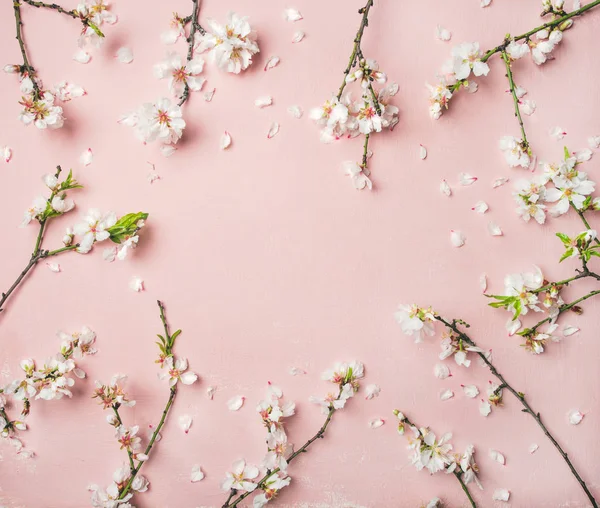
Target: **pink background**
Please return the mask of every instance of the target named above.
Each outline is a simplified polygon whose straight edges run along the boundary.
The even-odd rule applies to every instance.
[[[366,363],[368,382],[381,385],[381,397],[367,402],[360,395],[336,416],[326,437],[289,468],[293,481],[276,502],[280,506],[414,506],[440,495],[453,507],[467,504],[455,478],[418,472],[408,463],[405,438],[397,436],[392,411],[395,407],[440,433],[451,429],[457,449],[475,443],[485,491],[472,491],[482,506],[493,506],[492,493],[498,486],[511,490],[510,506],[586,506],[584,494],[555,450],[512,398],[486,419],[478,414],[478,401],[464,398],[459,384],[475,384],[483,391],[491,376],[476,361],[468,371],[449,364],[455,376],[441,382],[432,375],[439,348],[437,338],[415,347],[392,319],[397,303],[416,301],[470,322],[481,345],[493,348],[496,365],[519,390],[523,390],[571,456],[597,498],[600,494],[597,428],[600,342],[594,327],[598,306],[590,300],[583,316],[568,315],[562,322],[582,327],[582,331],[534,358],[503,330],[508,314],[487,307],[478,285],[479,274],[488,273],[491,292],[502,292],[502,276],[538,265],[554,280],[571,275],[575,263],[556,264],[562,248],[553,233],[581,230],[573,215],[541,227],[524,223],[515,215],[510,184],[492,191],[490,182],[501,175],[516,180],[526,172],[508,169],[496,144],[501,135],[518,134],[500,60],[495,59],[477,94],[456,97],[451,112],[435,123],[428,118],[425,81],[432,82],[454,43],[479,39],[484,49],[500,42],[506,32],[522,33],[537,24],[539,1],[495,0],[489,9],[480,9],[478,0],[375,2],[363,47],[401,87],[395,101],[401,109],[401,122],[393,132],[373,137],[372,192],[355,192],[340,168],[342,160],[359,159],[361,140],[324,145],[306,113],[339,87],[363,0],[295,1],[305,20],[292,25],[281,18],[286,1],[205,0],[200,15],[223,21],[229,9],[251,17],[262,51],[251,70],[241,76],[226,75],[206,65],[207,88],[218,89],[211,104],[195,93],[184,109],[188,127],[176,154],[165,160],[154,146],[142,146],[117,118],[144,101],[167,95],[166,84],[153,78],[152,67],[166,52],[159,39],[174,10],[187,15],[191,1],[117,2],[118,24],[106,30],[108,40],[87,66],[72,61],[79,24],[51,12],[22,7],[31,60],[49,86],[65,78],[85,87],[89,95],[65,105],[66,126],[58,132],[42,132],[19,125],[16,77],[1,77],[0,143],[14,147],[14,160],[1,168],[0,232],[2,236],[0,287],[5,290],[26,263],[35,239],[36,228],[18,229],[22,212],[43,188],[40,178],[57,164],[73,168],[86,189],[75,194],[79,214],[92,206],[121,213],[144,210],[151,214],[138,251],[125,262],[105,263],[99,247],[87,257],[69,254],[57,260],[64,271],[56,275],[41,264],[14,297],[0,319],[0,354],[3,382],[18,374],[18,360],[31,356],[41,360],[57,351],[56,330],[74,331],[85,323],[97,332],[99,353],[85,362],[88,379],[77,383],[74,400],[35,403],[24,440],[38,457],[23,461],[0,439],[0,503],[8,507],[77,507],[89,505],[88,483],[107,485],[124,458],[98,404],[89,397],[95,379],[108,381],[113,373],[127,372],[137,407],[123,413],[128,424],[156,423],[167,395],[166,385],[156,379],[154,335],[160,331],[155,299],[165,300],[171,325],[183,328],[176,353],[187,357],[202,383],[181,390],[162,438],[144,471],[152,490],[135,498],[137,507],[219,506],[225,501],[218,484],[234,459],[262,460],[264,431],[253,408],[270,380],[298,403],[298,415],[289,422],[290,439],[300,445],[320,427],[323,416],[306,399],[328,392],[319,374],[336,361],[357,359]],[[600,20],[598,11],[577,22],[556,52],[557,60],[538,69],[528,58],[515,64],[516,81],[528,89],[539,110],[525,120],[532,145],[541,159],[559,160],[563,146],[547,134],[557,124],[569,132],[565,140],[572,150],[585,147],[587,136],[600,134],[595,47]],[[19,63],[11,4],[6,1],[0,9],[0,63]],[[73,213],[52,226],[45,245],[58,245],[64,227],[78,219]],[[135,62],[123,66],[113,56],[122,45],[133,48]],[[227,410],[226,401],[237,393],[247,396],[246,405],[236,414]],[[449,229],[461,229],[468,238],[462,250],[450,246]],[[579,426],[568,425],[566,413],[575,407],[588,414]],[[195,416],[189,435],[184,435],[176,421],[183,412]],[[437,23],[454,32],[451,44],[435,40]],[[134,274],[144,278],[147,291],[137,294],[127,287]],[[456,186],[461,170],[480,178],[467,189]],[[191,466],[199,463],[207,479],[193,485],[189,480]],[[93,165],[82,169],[77,157],[89,146],[94,152]],[[273,95],[274,106],[259,111],[252,102],[261,95]],[[224,129],[232,133],[233,145],[225,153],[217,148]],[[261,71],[267,56],[280,55],[281,65],[268,73]],[[451,200],[438,193],[442,177],[456,188]],[[504,237],[490,237],[485,227],[492,219],[504,229]],[[491,205],[484,217],[469,209],[482,198]],[[304,108],[305,116],[297,121],[285,110],[294,103]],[[147,160],[155,164],[161,180],[149,185]],[[504,467],[488,458],[490,447],[508,457]],[[269,141],[265,135],[272,121],[281,123],[281,132]],[[370,430],[367,422],[378,416],[387,420],[382,429]],[[449,387],[456,398],[441,403],[438,393]],[[308,34],[300,44],[290,44],[295,30]],[[306,368],[307,376],[289,376],[291,366]],[[420,142],[430,150],[426,162],[418,159]],[[211,383],[219,388],[212,402],[204,394]],[[541,446],[533,456],[527,450],[532,442]],[[593,178],[597,163],[587,163]],[[569,295],[584,293],[583,285]]]

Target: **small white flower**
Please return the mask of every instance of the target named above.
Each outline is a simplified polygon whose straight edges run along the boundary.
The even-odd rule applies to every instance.
[[[245,461],[242,459],[233,463],[232,471],[226,473],[226,477],[221,484],[222,490],[227,492],[233,489],[240,491],[252,492],[256,489],[257,485],[252,481],[258,477],[259,473],[259,469],[254,466],[246,465]]]
[[[457,80],[463,80],[468,78],[472,71],[475,76],[486,76],[489,72],[489,66],[485,63],[481,62],[481,57],[479,43],[476,42],[472,43],[464,43],[454,47],[452,51],[453,59],[453,69]]]
[[[368,169],[364,169],[357,163],[353,161],[345,161],[342,165],[345,175],[350,176],[355,189],[362,190],[366,188],[370,190],[372,189],[372,183],[369,177],[369,173]]]
[[[411,336],[415,335],[415,343],[423,342],[424,336],[433,336],[435,332],[433,323],[435,318],[432,309],[419,308],[417,305],[400,305],[394,316],[397,322],[405,335]]]

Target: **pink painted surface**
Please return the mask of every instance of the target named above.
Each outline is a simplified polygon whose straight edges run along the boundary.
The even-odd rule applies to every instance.
[[[56,330],[75,330],[85,323],[97,332],[99,353],[85,362],[89,378],[77,384],[74,400],[35,404],[24,440],[38,454],[34,460],[21,460],[0,441],[0,504],[9,507],[79,507],[88,505],[88,483],[108,484],[113,471],[124,460],[100,407],[89,397],[95,379],[109,380],[112,373],[127,372],[137,406],[124,417],[144,428],[157,421],[167,395],[165,385],[156,379],[154,335],[161,330],[154,300],[164,299],[172,325],[184,329],[176,349],[201,376],[201,383],[181,390],[162,438],[145,470],[152,490],[135,498],[137,507],[220,506],[225,499],[218,485],[230,463],[241,456],[254,463],[262,459],[264,431],[253,408],[270,380],[298,403],[298,414],[289,424],[290,439],[300,445],[320,427],[323,418],[307,397],[327,393],[320,372],[337,360],[358,359],[367,364],[367,382],[381,385],[381,396],[369,402],[358,396],[335,418],[325,439],[289,468],[293,481],[276,502],[281,506],[414,506],[440,495],[452,506],[467,505],[455,478],[418,472],[408,463],[405,438],[397,436],[391,412],[396,407],[438,432],[453,430],[455,447],[476,444],[484,491],[473,493],[482,506],[493,506],[492,493],[499,486],[511,490],[511,507],[586,507],[584,495],[555,450],[512,398],[486,419],[478,415],[478,402],[461,396],[460,383],[485,387],[491,375],[475,362],[469,370],[453,368],[454,377],[441,382],[431,373],[439,350],[438,339],[416,347],[401,333],[392,316],[398,303],[416,301],[470,322],[481,344],[493,348],[496,364],[540,411],[594,491],[600,497],[598,367],[597,304],[590,300],[583,316],[570,315],[564,322],[582,327],[582,331],[533,358],[503,331],[507,314],[489,308],[477,285],[480,273],[488,273],[492,292],[501,292],[503,275],[539,265],[554,280],[570,275],[573,264],[556,265],[561,249],[554,231],[577,232],[581,227],[571,215],[542,227],[521,222],[514,213],[510,184],[492,191],[491,181],[503,175],[515,180],[525,172],[507,169],[496,143],[502,135],[518,133],[500,61],[495,59],[477,94],[457,97],[450,113],[435,123],[428,118],[424,83],[432,80],[452,47],[434,38],[437,23],[453,31],[453,42],[479,40],[484,48],[499,43],[506,32],[522,33],[538,22],[539,1],[497,0],[486,10],[476,1],[376,2],[363,47],[400,86],[401,122],[394,132],[374,137],[372,165],[374,192],[355,192],[339,167],[343,160],[359,159],[360,140],[323,145],[309,119],[294,120],[285,109],[298,103],[306,112],[338,88],[357,25],[360,0],[294,1],[306,19],[292,26],[281,18],[288,1],[205,0],[200,18],[223,19],[229,9],[249,16],[259,35],[261,54],[253,68],[242,76],[225,75],[207,64],[208,87],[218,89],[211,104],[196,93],[184,110],[189,126],[176,154],[165,160],[154,147],[141,145],[116,119],[142,102],[167,94],[165,83],[152,78],[152,67],[166,52],[159,39],[174,9],[186,14],[190,2],[117,2],[118,24],[108,30],[106,43],[87,66],[72,61],[78,25],[52,13],[24,7],[25,32],[33,62],[49,85],[65,78],[84,86],[89,94],[66,105],[67,126],[59,132],[41,132],[18,124],[17,83],[12,75],[0,78],[0,143],[14,147],[14,161],[1,167],[0,232],[2,236],[0,287],[6,288],[28,259],[37,228],[18,229],[22,212],[41,188],[40,177],[58,164],[74,168],[86,188],[75,195],[79,213],[92,206],[121,213],[142,209],[152,214],[140,248],[126,263],[104,263],[100,248],[88,256],[66,255],[58,260],[64,272],[56,275],[41,265],[20,289],[0,319],[0,352],[4,381],[17,373],[19,359],[31,356],[42,360],[57,350]],[[593,13],[570,31],[556,53],[558,60],[538,69],[527,58],[515,65],[516,79],[539,105],[536,114],[525,119],[532,143],[541,159],[559,160],[563,145],[548,136],[550,127],[562,126],[570,149],[584,148],[587,136],[600,133],[595,45],[600,13]],[[0,9],[0,63],[19,61],[10,3]],[[447,199],[438,193],[440,179],[456,182],[461,170],[478,176],[480,181]],[[453,249],[449,242],[449,229],[460,229],[468,236],[465,248]],[[123,66],[113,56],[121,45],[133,48],[135,62]],[[227,410],[226,401],[237,393],[247,396],[247,404],[236,414]],[[579,426],[569,426],[565,414],[575,407],[589,414]],[[186,412],[195,417],[188,436],[179,429],[176,418]],[[127,287],[133,274],[145,279],[147,291],[137,294]],[[96,155],[91,167],[81,168],[77,157],[89,146]],[[207,474],[203,482],[191,484],[188,473],[197,462]],[[253,104],[255,97],[272,94],[275,105],[260,111]],[[281,66],[265,74],[261,67],[269,55],[281,56]],[[76,218],[72,214],[47,235],[58,245],[63,228]],[[224,129],[233,135],[233,146],[224,153],[217,148]],[[504,237],[490,237],[485,228],[490,218],[503,227]],[[469,210],[481,198],[491,205],[485,218]],[[147,161],[153,162],[162,179],[150,186]],[[506,455],[505,467],[487,457],[490,447]],[[281,132],[269,141],[265,135],[272,121],[281,123]],[[377,416],[387,420],[382,429],[370,430],[367,422]],[[308,36],[299,44],[291,44],[292,33],[301,28]],[[438,392],[453,388],[456,398],[441,403]],[[306,368],[307,376],[289,376],[291,365]],[[204,395],[210,383],[219,386],[213,402]],[[419,142],[430,150],[426,162],[418,159]],[[541,446],[533,456],[527,450],[532,442]],[[587,166],[594,177],[596,160]]]

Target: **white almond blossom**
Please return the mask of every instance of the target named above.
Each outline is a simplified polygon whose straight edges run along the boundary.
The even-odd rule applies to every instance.
[[[424,336],[432,336],[436,333],[434,328],[435,316],[431,308],[421,308],[416,305],[405,305],[401,304],[394,315],[396,321],[401,327],[404,334],[410,336],[415,335],[415,343],[423,342]]]
[[[499,146],[502,151],[509,166],[513,168],[518,167],[528,168],[531,163],[529,152],[523,141],[511,136],[505,136],[499,141]]]
[[[233,463],[231,472],[226,472],[226,478],[222,481],[221,486],[222,490],[227,491],[234,489],[237,491],[250,492],[254,491],[258,485],[253,481],[259,476],[259,469],[256,467],[251,465],[247,465],[244,459],[240,459]]]
[[[97,209],[90,209],[87,214],[83,218],[83,222],[79,223],[73,228],[75,234],[81,236],[77,250],[81,253],[88,253],[96,242],[101,242],[110,238],[110,233],[108,229],[117,223],[117,217],[115,213],[111,212],[103,214]]]
[[[134,128],[134,132],[138,138],[144,143],[148,143],[157,141],[164,146],[175,145],[182,136],[186,123],[182,116],[182,112],[181,107],[173,103],[168,98],[161,98],[155,103],[145,103],[134,112],[124,116],[120,120],[120,122]]]
[[[193,57],[190,61],[186,61],[177,53],[173,52],[168,54],[166,60],[154,66],[154,73],[157,78],[162,79],[168,78],[168,83],[169,89],[175,97],[180,97],[184,92],[186,86],[192,91],[200,91],[206,80],[198,75],[202,73],[204,65],[204,60],[199,57]]]
[[[481,61],[481,54],[478,41],[473,43],[463,43],[454,47],[452,51],[453,61],[453,70],[457,80],[464,80],[468,78],[472,71],[475,76],[486,76],[489,72],[489,66],[485,63]]]

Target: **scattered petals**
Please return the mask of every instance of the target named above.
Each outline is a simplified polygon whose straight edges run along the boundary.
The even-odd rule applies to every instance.
[[[277,122],[273,122],[267,134],[267,138],[270,139],[274,137],[279,131],[279,125]]]
[[[482,293],[485,293],[487,289],[488,283],[487,279],[487,275],[484,273],[485,274],[481,274],[479,280],[480,290],[481,288]]]
[[[231,144],[232,140],[231,136],[228,131],[225,131],[221,138],[220,143],[220,149],[223,150],[227,149]]]
[[[480,393],[478,388],[474,385],[461,385],[465,394],[468,398],[473,398],[477,397],[479,393]]]
[[[425,160],[427,156],[427,149],[422,145],[420,145],[419,154],[419,156],[421,160]]]
[[[557,126],[550,130],[550,136],[554,138],[556,140],[560,140],[564,138],[567,134],[564,130]]]
[[[510,496],[510,492],[506,489],[502,488],[497,488],[493,493],[492,499],[498,501],[508,501]]]
[[[472,209],[474,211],[481,214],[487,213],[485,212],[488,211],[489,207],[486,202],[482,201],[478,201]]]
[[[209,386],[207,389],[207,398],[208,396],[209,400],[213,400],[214,398],[214,396],[217,390],[216,386]]]
[[[83,49],[79,49],[73,56],[73,60],[83,64],[87,64],[90,60],[91,59],[91,55],[84,50]]]
[[[448,389],[440,393],[440,400],[443,401],[449,400],[449,399],[454,397],[454,393],[452,390]]]
[[[258,97],[254,102],[255,106],[262,108],[273,105],[273,101],[272,97],[268,96]]]
[[[293,8],[286,8],[284,11],[284,17],[287,21],[291,22],[295,22],[303,19],[302,15],[297,9]]]
[[[502,230],[501,229],[495,222],[491,221],[488,224],[488,232],[493,236],[502,236],[503,234]]]
[[[291,367],[289,371],[290,375],[295,376],[300,375],[304,375],[308,373],[305,370],[298,367]]]
[[[165,157],[167,158],[171,156],[178,149],[171,145],[162,145],[160,149],[161,154]]]
[[[119,62],[126,64],[132,63],[133,59],[133,54],[131,49],[126,47],[122,47],[117,50],[116,56]]]
[[[439,379],[445,379],[451,376],[450,369],[444,364],[439,363],[434,366],[434,375]]]
[[[369,422],[369,426],[371,429],[375,429],[379,428],[384,425],[385,421],[383,419],[379,418],[372,420]]]
[[[568,413],[568,415],[569,423],[573,425],[577,425],[583,420],[584,416],[584,414],[577,410],[573,410]]]
[[[600,148],[600,136],[592,136],[588,138],[588,144],[590,148],[594,148],[595,149]]]
[[[500,177],[502,178],[497,178],[497,179],[493,181],[492,187],[495,188],[502,186],[508,182],[509,180],[509,179],[505,177]]]
[[[193,421],[193,419],[190,415],[186,414],[182,414],[184,415],[179,416],[178,422],[181,429],[187,434],[189,434],[188,433]]]
[[[216,88],[214,88],[210,91],[208,91],[204,92],[204,100],[207,102],[211,102],[216,91]]]
[[[457,230],[451,230],[451,237],[450,235],[451,242],[453,246],[458,248],[463,246],[465,243],[466,238],[462,232]]]
[[[83,152],[80,156],[79,158],[79,162],[84,166],[88,166],[92,163],[93,159],[93,154],[91,148],[89,148]]]
[[[3,162],[7,163],[11,160],[12,156],[12,149],[8,146],[1,146],[0,149],[0,157],[5,161]]]
[[[491,449],[489,451],[489,457],[493,460],[503,465],[505,465],[505,458],[503,454],[495,450]]]
[[[205,476],[201,469],[201,465],[195,465],[192,467],[191,474],[191,482],[193,483],[198,482],[204,479]]]
[[[477,177],[473,177],[473,176],[467,173],[460,173],[459,176],[459,180],[461,185],[466,186],[472,185],[473,183],[477,181]]]
[[[108,262],[113,262],[116,258],[117,252],[117,248],[115,247],[110,247],[112,248],[108,248],[104,249],[103,254],[103,259]]]
[[[445,41],[443,42],[450,41],[450,40],[452,36],[451,32],[444,28],[439,25],[437,25],[436,32],[436,37],[441,41]]]
[[[305,33],[302,31],[298,31],[296,32],[295,32],[292,39],[292,43],[298,43],[302,41],[305,37]]]
[[[448,197],[450,197],[452,195],[452,191],[449,185],[446,180],[442,180],[442,182],[440,184],[440,192]]]
[[[536,452],[539,448],[539,446],[537,444],[533,443],[529,446],[529,453],[532,454]]]
[[[379,396],[381,390],[379,386],[375,384],[368,384],[365,390],[366,393],[365,398],[366,400],[370,400],[374,398]]]
[[[487,417],[491,412],[491,406],[489,402],[484,400],[482,400],[479,407],[479,411],[482,416]]]
[[[264,68],[264,72],[274,68],[275,67],[280,63],[280,58],[276,56],[271,56],[267,61]]]
[[[569,325],[565,325],[563,329],[563,336],[565,337],[570,336],[576,333],[581,330],[577,327],[574,327]]]
[[[140,292],[144,290],[144,282],[140,277],[134,276],[131,280],[129,284],[130,289],[136,292]]]
[[[294,118],[299,119],[303,116],[303,111],[299,106],[295,105],[294,105],[289,107],[288,108],[287,110]]]
[[[239,396],[239,395],[230,399],[227,403],[227,405],[230,411],[237,411],[244,405],[245,397],[243,396]]]
[[[51,272],[57,273],[61,271],[60,265],[57,263],[47,262],[46,265]]]

